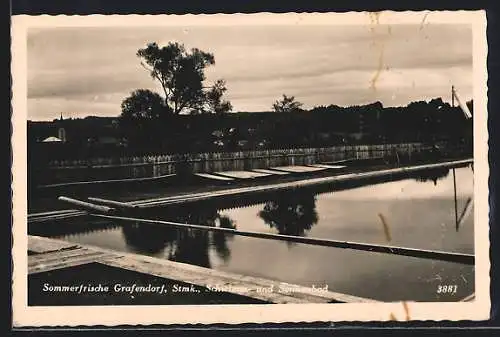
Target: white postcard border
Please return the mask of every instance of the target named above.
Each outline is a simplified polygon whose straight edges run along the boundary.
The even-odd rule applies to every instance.
[[[12,135],[13,157],[12,175],[13,179],[13,324],[17,327],[25,326],[128,325],[212,323],[241,323],[341,321],[387,321],[393,317],[400,322],[406,320],[406,304],[412,320],[484,320],[489,318],[490,308],[490,291],[488,179],[489,173],[487,141],[487,67],[486,16],[484,11],[427,12],[335,13],[299,14],[295,13],[279,14],[266,13],[250,14],[185,15],[153,16],[149,15],[33,16],[20,15],[12,17],[12,58],[13,96]],[[474,122],[474,194],[475,254],[476,258],[475,275],[475,300],[471,302],[445,303],[426,303],[406,302],[363,304],[348,303],[342,304],[328,304],[214,305],[203,306],[183,305],[169,306],[27,307],[27,195],[26,184],[27,168],[26,133],[27,86],[26,75],[27,53],[26,40],[28,28],[72,26],[83,27],[98,26],[142,26],[187,24],[240,25],[257,23],[278,25],[293,22],[297,24],[396,24],[469,23],[473,26]]]

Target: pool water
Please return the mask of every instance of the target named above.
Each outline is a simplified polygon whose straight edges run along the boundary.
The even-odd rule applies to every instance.
[[[147,224],[82,217],[77,219],[30,225],[30,234],[54,237],[78,243],[147,255],[200,266],[307,286],[328,286],[328,290],[384,301],[458,301],[474,292],[474,267],[462,264],[386,254],[246,237],[236,235],[196,230],[182,230]],[[234,228],[241,230],[294,235],[470,254],[474,254],[473,192],[473,171],[469,167],[436,171],[410,178],[341,190],[332,189],[315,193],[314,189],[297,189],[267,195],[260,201],[244,207],[229,208],[222,203],[154,210],[154,218],[187,223]],[[438,286],[456,285],[456,292],[451,294],[438,293]],[[455,211],[453,169],[456,179],[457,206]],[[463,212],[467,205],[472,206],[472,212]],[[456,216],[460,217],[465,213],[457,228]]]

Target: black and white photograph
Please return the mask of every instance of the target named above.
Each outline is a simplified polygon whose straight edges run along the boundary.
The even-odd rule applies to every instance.
[[[13,188],[14,322],[21,325],[140,324],[311,321],[385,321],[487,319],[489,314],[489,282],[487,122],[486,17],[482,11],[425,12],[242,14],[130,16],[13,16]]]

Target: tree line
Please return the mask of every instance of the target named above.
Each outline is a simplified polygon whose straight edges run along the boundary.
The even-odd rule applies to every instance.
[[[227,90],[225,80],[219,79],[207,86],[205,71],[216,63],[214,55],[196,48],[187,50],[183,44],[172,42],[162,47],[155,43],[150,43],[136,53],[141,64],[161,89],[161,93],[146,89],[136,89],[121,102],[121,115],[116,119],[87,118],[83,120],[64,121],[68,142],[64,146],[69,150],[58,152],[63,156],[84,156],[113,154],[174,153],[226,151],[291,147],[313,147],[363,143],[388,143],[418,141],[429,142],[444,140],[472,144],[472,120],[467,120],[459,108],[451,106],[440,98],[425,101],[413,102],[403,107],[385,107],[379,102],[359,106],[341,107],[336,105],[320,106],[305,110],[302,103],[293,96],[283,95],[272,103],[268,112],[242,112],[232,113],[232,104],[224,97]],[[94,140],[103,135],[116,137],[119,141],[104,145]],[[469,107],[472,112],[472,102],[468,102]],[[33,123],[31,130],[37,129]]]

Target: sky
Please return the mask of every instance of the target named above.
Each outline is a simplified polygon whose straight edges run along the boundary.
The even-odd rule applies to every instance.
[[[305,25],[291,23],[287,25],[176,25],[152,27],[77,27],[29,28],[27,42],[28,120],[50,120],[60,117],[108,116],[119,116],[121,101],[135,89],[146,88],[161,92],[160,88],[141,65],[135,52],[151,41],[163,45],[171,41],[183,43],[188,49],[195,47],[214,54],[216,63],[206,70],[206,86],[218,79],[225,79],[228,90],[226,96],[233,106],[233,111],[269,111],[273,103],[284,94],[293,96],[307,108],[333,104],[341,106],[359,105],[380,101],[385,106],[404,106],[410,102],[441,97],[449,103],[452,83],[464,100],[472,99],[472,30],[470,25],[458,24],[425,24]]]

